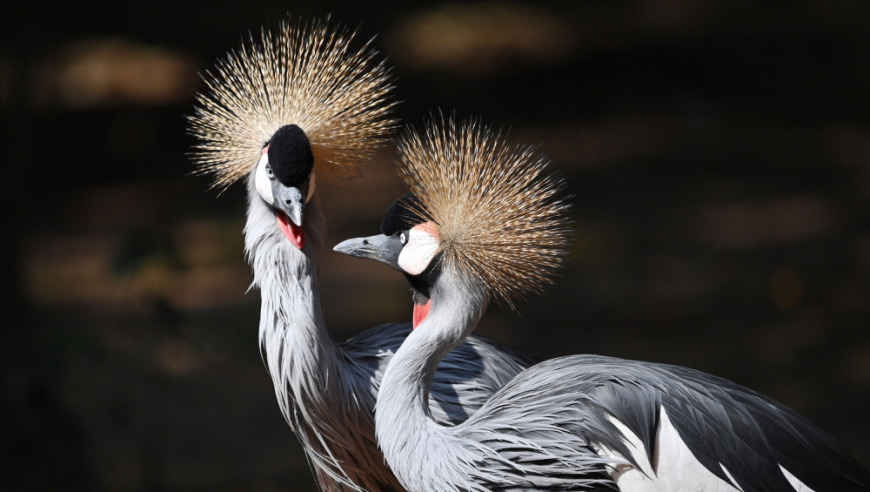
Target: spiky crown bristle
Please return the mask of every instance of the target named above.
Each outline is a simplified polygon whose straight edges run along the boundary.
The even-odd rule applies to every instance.
[[[197,174],[211,174],[214,178],[213,187],[222,190],[248,173],[259,159],[263,147],[280,127],[291,123],[301,127],[310,141],[315,160],[314,169],[319,179],[338,180],[357,176],[361,165],[371,157],[377,145],[382,144],[397,123],[388,117],[394,103],[387,100],[393,86],[392,77],[383,61],[375,62],[376,53],[369,40],[358,51],[350,47],[356,33],[345,28],[330,26],[328,21],[292,22],[288,19],[281,23],[276,34],[262,28],[259,39],[252,34],[240,48],[218,62],[214,73],[208,72],[202,77],[209,92],[197,93],[195,114],[189,118],[189,132],[200,140],[192,154]]]
[[[502,134],[473,120],[457,124],[456,118],[432,118],[423,136],[409,131],[399,144],[398,175],[417,199],[418,215],[430,217],[438,227],[442,253],[442,265],[472,276],[496,298],[513,307],[513,301],[530,292],[538,292],[550,282],[564,259],[570,236],[569,206],[561,196],[564,186],[563,180],[552,175],[543,175],[547,161],[531,147],[510,144]]]

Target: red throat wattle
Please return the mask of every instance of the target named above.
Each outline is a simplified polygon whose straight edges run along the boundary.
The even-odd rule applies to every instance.
[[[425,320],[429,313],[431,306],[432,302],[430,298],[425,304],[414,304],[413,315],[413,328],[415,329]]]
[[[280,229],[284,236],[288,238],[292,244],[301,250],[304,246],[305,240],[304,232],[301,226],[294,225],[282,211],[277,214],[277,221]]]

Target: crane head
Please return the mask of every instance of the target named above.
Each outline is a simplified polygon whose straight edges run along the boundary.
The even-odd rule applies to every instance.
[[[313,165],[314,159],[309,141],[304,131],[296,125],[285,125],[278,129],[263,149],[259,160],[254,171],[254,183],[259,196],[274,210],[280,230],[294,245],[301,249],[304,245],[304,233],[302,228],[305,204],[311,197],[315,188]]]
[[[407,194],[391,204],[384,216],[381,225],[381,234],[368,237],[355,238],[346,240],[334,247],[335,251],[352,256],[377,260],[387,264],[405,275],[411,285],[414,305],[414,327],[424,319],[430,305],[430,288],[440,276],[441,270],[439,261],[441,252],[439,234],[437,225],[419,212],[419,201],[411,194]]]
[[[376,151],[397,124],[389,115],[395,103],[390,101],[394,78],[385,62],[380,60],[371,40],[356,48],[356,32],[325,20],[292,20],[288,18],[275,29],[262,29],[259,36],[250,34],[238,49],[231,51],[202,76],[206,89],[197,94],[194,114],[188,117],[189,131],[198,141],[191,155],[196,167],[195,173],[214,176],[212,187],[221,191],[247,176],[251,181],[251,200],[262,199],[273,208],[281,231],[300,249],[304,238],[301,227],[306,203],[310,206],[315,170],[319,181],[336,182],[359,176],[362,165],[375,155]]]
[[[561,195],[565,183],[558,177],[544,172],[548,161],[531,147],[512,144],[501,134],[472,120],[460,123],[453,118],[442,118],[431,121],[423,133],[409,131],[399,142],[398,174],[414,198],[403,197],[387,211],[381,235],[346,241],[336,247],[337,251],[355,256],[377,259],[391,265],[406,275],[418,293],[425,294],[445,270],[453,278],[479,285],[486,295],[513,306],[513,301],[530,292],[537,292],[550,283],[563,262],[570,236],[569,206]]]

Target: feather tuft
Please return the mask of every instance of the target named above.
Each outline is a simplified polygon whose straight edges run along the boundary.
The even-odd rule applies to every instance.
[[[409,203],[420,216],[429,216],[439,229],[443,265],[470,275],[488,290],[492,296],[513,308],[513,302],[527,293],[541,291],[552,279],[564,260],[571,232],[568,216],[569,206],[561,196],[565,182],[559,177],[543,174],[548,161],[531,147],[508,143],[504,135],[474,120],[457,123],[455,117],[442,117],[431,119],[422,135],[409,130],[399,144],[398,175],[418,201]]]
[[[195,113],[188,118],[189,132],[200,141],[191,153],[198,174],[213,175],[212,187],[222,191],[249,172],[258,161],[261,151],[275,132],[284,125],[295,124],[304,130],[311,144],[314,157],[314,169],[319,179],[334,181],[358,176],[362,165],[386,139],[397,123],[388,116],[395,104],[387,98],[393,87],[392,75],[383,61],[375,62],[377,55],[371,40],[357,50],[350,48],[356,33],[345,28],[330,26],[328,21],[292,22],[289,18],[281,23],[276,33],[262,28],[259,38],[251,34],[238,50],[229,52],[226,58],[218,61],[213,72],[206,71],[202,78],[208,90],[196,95]]]

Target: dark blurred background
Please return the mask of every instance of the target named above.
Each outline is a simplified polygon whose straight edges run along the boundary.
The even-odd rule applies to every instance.
[[[519,314],[493,306],[478,332],[545,357],[576,353],[596,353],[686,365],[736,381],[783,401],[829,432],[865,465],[870,465],[870,90],[870,3],[857,1],[771,1],[611,0],[460,3],[387,1],[182,3],[168,7],[142,1],[57,3],[36,0],[4,6],[0,90],[3,121],[2,234],[0,490],[314,490],[298,444],[281,417],[257,347],[259,293],[244,293],[252,278],[243,257],[244,188],[238,184],[222,195],[207,191],[208,179],[191,176],[185,122],[202,71],[262,24],[274,27],[287,16],[325,16],[360,29],[390,60],[398,79],[399,118],[416,125],[438,107],[508,128],[516,141],[539,145],[569,182],[575,206],[576,239],[564,277],[544,295],[519,305]],[[410,319],[410,301],[403,278],[383,266],[327,253],[323,257],[324,304],[329,328],[339,340],[381,322]],[[328,245],[350,236],[375,234],[381,212],[402,191],[394,176],[388,147],[362,179],[337,188],[322,186],[330,228]]]

